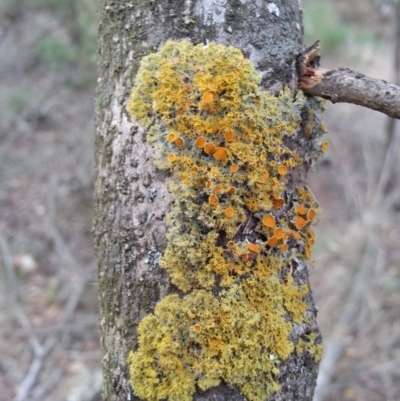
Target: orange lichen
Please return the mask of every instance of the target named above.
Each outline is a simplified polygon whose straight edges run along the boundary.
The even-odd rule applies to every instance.
[[[217,194],[221,193],[222,189],[223,188],[219,185],[217,185],[213,188],[213,192],[216,194]]]
[[[245,253],[247,254],[243,254],[241,257],[242,261],[246,262],[252,259],[253,258],[253,254],[251,253]]]
[[[216,148],[214,143],[210,142],[208,142],[204,147],[204,149],[205,153],[209,154],[213,154],[214,153]]]
[[[214,195],[210,195],[209,198],[209,203],[213,205],[217,205],[219,202],[218,197]]]
[[[275,217],[272,215],[267,215],[263,217],[262,222],[264,225],[271,228],[275,226]]]
[[[314,220],[315,216],[315,210],[311,208],[311,209],[308,210],[307,215],[307,219],[310,221]]]
[[[322,149],[324,149],[325,150],[329,148],[329,143],[326,141],[325,140],[322,144]]]
[[[235,213],[233,208],[227,208],[226,210],[225,208],[225,213],[226,217],[230,218],[234,216]]]
[[[279,198],[278,199],[274,199],[273,202],[273,208],[277,209],[281,208],[284,204],[284,200]]]
[[[208,103],[212,102],[213,98],[214,98],[214,94],[212,92],[209,92],[205,93],[202,97],[202,99],[204,103]]]
[[[315,241],[314,238],[310,238],[307,243],[307,245],[311,246],[310,247],[314,245]]]
[[[261,79],[251,63],[236,49],[213,44],[194,46],[184,42],[168,43],[158,53],[152,54],[142,60],[128,108],[137,121],[148,128],[147,140],[153,146],[157,168],[168,169],[169,189],[173,198],[167,220],[166,246],[159,263],[169,274],[171,283],[178,288],[179,294],[165,296],[150,314],[140,321],[138,332],[138,349],[129,356],[131,383],[137,396],[149,401],[166,400],[190,401],[197,389],[204,391],[223,382],[230,386],[236,385],[245,398],[251,401],[264,401],[279,389],[279,364],[294,352],[293,323],[307,324],[306,304],[303,298],[309,289],[299,284],[302,280],[297,271],[293,272],[294,277],[284,277],[290,266],[289,248],[296,258],[307,258],[306,242],[311,240],[307,222],[301,233],[294,232],[293,237],[304,240],[294,244],[289,233],[297,216],[292,205],[302,203],[309,209],[313,199],[307,188],[295,187],[298,180],[288,176],[295,163],[308,163],[308,149],[290,150],[290,135],[302,135],[305,105],[309,101],[299,92],[296,96],[287,88],[275,97],[258,87]],[[212,292],[216,285],[222,289],[217,295]],[[181,142],[170,155],[172,146]]]
[[[307,213],[307,208],[301,205],[300,205],[295,208],[295,213],[302,215],[306,215]]]
[[[307,245],[305,248],[305,252],[307,259],[311,259],[312,255],[310,247]]]
[[[180,137],[175,140],[175,143],[178,147],[182,147],[184,144],[184,140]]]
[[[215,159],[218,160],[222,160],[226,158],[227,156],[227,152],[225,148],[221,147],[217,147],[215,150],[214,154],[213,154]]]
[[[304,218],[300,217],[296,217],[294,222],[295,226],[298,229],[296,230],[301,230],[305,225],[306,224],[306,220]]]
[[[259,253],[260,251],[260,246],[257,244],[248,244],[247,247],[249,250],[255,253]]]
[[[168,157],[168,161],[172,162],[175,161],[176,157],[176,155],[174,154],[169,154]]]
[[[204,146],[205,146],[207,142],[205,137],[201,136],[196,139],[195,144],[198,148],[204,148]]]
[[[283,236],[283,232],[282,228],[278,227],[280,228],[276,228],[274,231],[274,235],[278,240],[282,238]]]
[[[287,167],[283,165],[281,165],[278,169],[278,173],[281,175],[286,175],[287,173]]]
[[[229,142],[233,141],[235,137],[233,132],[231,130],[227,130],[225,133],[224,137],[227,142]]]
[[[300,240],[301,239],[301,235],[297,232],[292,232],[292,236],[297,240]]]

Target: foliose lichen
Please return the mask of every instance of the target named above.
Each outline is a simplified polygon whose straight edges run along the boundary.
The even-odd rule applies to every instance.
[[[250,401],[263,401],[281,387],[276,380],[280,362],[294,352],[296,345],[291,338],[294,323],[307,323],[305,296],[309,290],[307,285],[299,286],[293,278],[290,262],[293,254],[310,259],[315,236],[310,227],[316,216],[317,203],[306,187],[297,188],[289,194],[287,190],[289,172],[304,160],[297,152],[284,145],[285,140],[299,131],[302,109],[307,100],[300,92],[295,98],[287,88],[277,98],[258,88],[261,78],[250,61],[245,59],[239,49],[214,44],[194,46],[186,41],[166,43],[161,50],[142,59],[128,108],[132,116],[148,130],[147,139],[156,149],[156,162],[159,168],[171,170],[169,189],[175,199],[168,216],[167,245],[159,264],[169,273],[171,281],[187,296],[169,295],[160,301],[154,312],[142,320],[138,328],[139,348],[129,356],[131,383],[138,397],[150,400],[190,401],[197,387],[204,391],[223,381],[237,386]],[[246,235],[246,227],[251,222],[251,234]],[[303,352],[307,347],[302,343],[297,350]],[[310,347],[315,347],[316,338],[311,338]]]

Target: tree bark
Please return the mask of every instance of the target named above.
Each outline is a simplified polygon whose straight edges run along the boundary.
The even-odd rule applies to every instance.
[[[262,88],[276,94],[285,87],[289,87],[295,96],[297,90],[296,57],[302,52],[302,29],[301,12],[298,0],[280,0],[270,3],[260,0],[231,0],[221,1],[195,0],[159,2],[148,0],[133,2],[118,0],[101,0],[99,12],[99,73],[97,103],[95,211],[94,222],[94,238],[98,267],[98,277],[101,311],[100,323],[103,354],[104,399],[108,401],[139,400],[129,383],[128,353],[138,348],[137,328],[141,320],[154,310],[155,305],[168,294],[177,292],[165,271],[159,267],[158,262],[165,248],[166,216],[173,201],[167,185],[167,174],[154,167],[154,150],[146,141],[146,131],[127,114],[126,107],[142,57],[157,50],[168,40],[189,40],[194,44],[212,42],[238,47],[262,75]],[[321,151],[318,139],[324,130],[321,121],[321,106],[315,99],[308,99],[304,107],[299,131],[284,144],[302,156],[303,163],[298,164],[288,177],[287,203],[294,207],[293,193],[295,186],[304,185],[307,168]],[[270,400],[284,400],[311,401],[317,376],[318,363],[308,352],[300,353],[293,352],[287,359],[281,362],[278,380],[282,389],[271,396]],[[291,340],[295,344],[309,334],[314,332],[317,344],[320,340],[312,296],[310,291],[305,298],[308,320],[300,325],[293,324]],[[247,400],[235,385],[223,383],[204,392],[197,390],[193,400]],[[288,268],[293,270],[294,282],[308,285],[308,267],[295,256]]]

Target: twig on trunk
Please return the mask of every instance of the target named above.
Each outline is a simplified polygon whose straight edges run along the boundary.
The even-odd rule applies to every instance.
[[[393,118],[400,119],[400,86],[395,85],[382,80],[371,78],[347,68],[342,68],[330,70],[320,68],[317,54],[320,49],[319,40],[299,55],[297,61],[298,81],[299,87],[306,94],[310,96],[318,96],[329,100],[333,103],[342,102],[351,103],[366,107],[383,113]]]

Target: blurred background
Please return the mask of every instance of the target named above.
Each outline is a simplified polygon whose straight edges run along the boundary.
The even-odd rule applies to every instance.
[[[91,234],[92,214],[94,118],[96,72],[96,0],[0,0],[0,346],[0,399],[19,401],[100,401],[101,381],[96,274]],[[315,262],[310,274],[324,340],[325,354],[321,366],[320,385],[314,401],[400,401],[400,162],[399,157],[400,127],[383,115],[352,105],[327,103],[326,121],[330,150],[310,174],[309,185],[319,202],[322,212],[316,227],[317,237],[313,255]],[[323,68],[349,67],[367,75],[399,83],[400,20],[397,0],[365,0],[361,2],[303,0],[306,44],[321,39]]]

